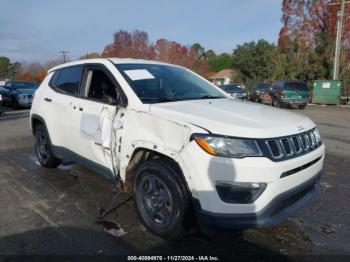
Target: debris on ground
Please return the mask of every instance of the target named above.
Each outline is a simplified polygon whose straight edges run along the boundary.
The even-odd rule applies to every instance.
[[[103,226],[104,227],[104,231],[116,237],[120,237],[125,235],[128,233],[122,228],[121,228],[119,224],[114,222],[108,221],[102,220],[104,221],[96,221],[95,223]]]
[[[70,161],[66,161],[62,163],[61,162],[61,166],[60,164],[57,168],[61,170],[71,170],[74,166],[74,162]]]
[[[320,226],[319,230],[320,230],[321,233],[328,235],[336,233],[335,229],[334,229],[329,226]]]
[[[79,171],[75,169],[71,169],[70,171],[70,175],[74,177],[75,178],[79,178],[82,173],[82,172]]]

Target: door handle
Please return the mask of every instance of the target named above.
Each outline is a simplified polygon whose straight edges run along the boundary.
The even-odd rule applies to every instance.
[[[52,102],[52,99],[48,98],[44,98],[45,101],[48,102]]]

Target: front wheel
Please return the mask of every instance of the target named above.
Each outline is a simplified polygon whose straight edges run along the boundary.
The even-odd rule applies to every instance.
[[[177,170],[165,160],[159,158],[145,162],[139,166],[135,176],[133,190],[135,205],[141,220],[145,227],[154,234],[164,238],[173,239],[181,237],[184,232],[184,222],[189,206],[189,200],[186,187],[182,181]]]
[[[12,107],[15,109],[19,109],[20,107],[18,102],[18,98],[14,96],[12,100]]]
[[[35,129],[35,151],[39,162],[43,167],[50,168],[55,168],[59,165],[61,161],[53,155],[50,142],[49,137],[44,126],[40,124]]]

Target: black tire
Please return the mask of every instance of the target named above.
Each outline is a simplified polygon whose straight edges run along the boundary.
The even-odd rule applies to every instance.
[[[141,164],[137,170],[134,179],[133,187],[134,203],[140,218],[143,224],[149,231],[158,236],[169,239],[177,239],[182,237],[185,232],[185,221],[189,212],[189,199],[187,189],[176,167],[164,159],[159,158],[153,160],[147,161]]]
[[[272,106],[274,107],[281,108],[281,105],[277,99],[274,99],[272,102]]]
[[[302,110],[304,110],[306,107],[306,105],[300,105],[298,108]]]
[[[35,151],[39,162],[43,167],[48,168],[55,168],[61,163],[60,159],[59,159],[54,156],[52,152],[50,139],[47,132],[45,127],[41,124],[39,124],[35,129]]]
[[[13,96],[12,103],[12,107],[17,110],[18,109],[20,108],[17,97],[15,96]]]

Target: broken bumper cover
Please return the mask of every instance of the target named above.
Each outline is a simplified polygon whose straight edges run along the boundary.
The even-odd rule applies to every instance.
[[[316,176],[295,188],[283,193],[272,200],[270,204],[261,211],[257,213],[241,214],[222,214],[209,212],[201,209],[199,201],[195,199],[193,201],[196,212],[198,222],[201,227],[220,229],[231,229],[257,228],[270,227],[279,223],[286,219],[297,210],[312,200],[319,192],[318,182],[321,176],[321,171]]]

